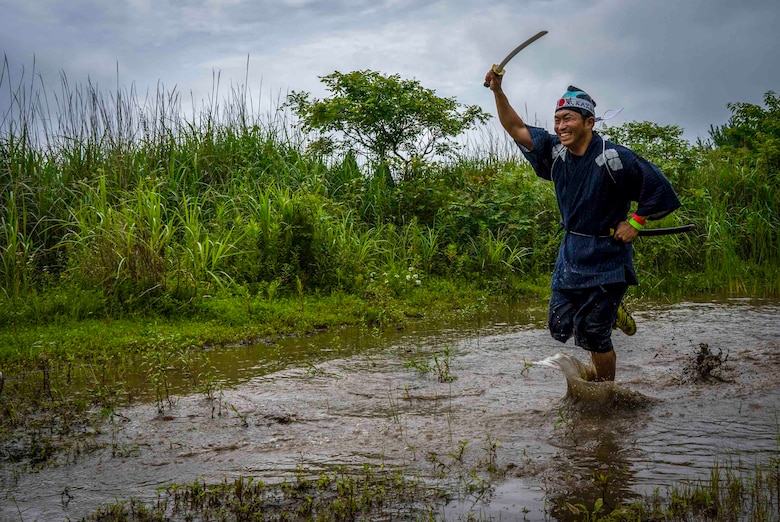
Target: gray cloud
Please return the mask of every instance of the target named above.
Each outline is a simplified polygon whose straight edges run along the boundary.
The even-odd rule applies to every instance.
[[[772,25],[780,16],[780,4],[774,0],[744,0],[738,3],[721,0],[589,0],[544,0],[502,1],[479,5],[467,1],[405,0],[297,0],[275,1],[223,0],[28,1],[0,0],[0,48],[17,79],[23,67],[28,75],[33,62],[47,84],[56,83],[62,70],[73,84],[87,79],[109,88],[116,87],[118,67],[120,85],[135,84],[140,92],[161,83],[200,98],[211,92],[213,72],[220,71],[223,84],[248,82],[257,96],[266,91],[272,100],[290,89],[324,95],[318,77],[336,70],[371,69],[418,79],[424,85],[467,104],[478,104],[493,112],[492,97],[481,85],[485,70],[523,39],[543,28],[551,33],[518,56],[507,68],[505,87],[517,109],[533,122],[548,123],[555,100],[570,82],[589,91],[599,103],[599,109],[625,108],[618,120],[646,120],[685,128],[687,138],[706,137],[708,126],[723,124],[730,114],[725,104],[737,101],[760,103],[764,92],[778,89],[780,73],[772,58],[780,42]]]

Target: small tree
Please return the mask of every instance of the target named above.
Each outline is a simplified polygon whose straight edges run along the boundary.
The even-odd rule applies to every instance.
[[[451,98],[438,97],[433,90],[423,88],[417,80],[402,80],[399,75],[385,76],[375,71],[365,70],[346,73],[335,72],[320,78],[332,94],[329,98],[312,100],[309,93],[292,91],[286,103],[302,121],[305,131],[320,131],[323,135],[316,143],[325,150],[337,149],[362,153],[379,164],[399,168],[404,178],[413,175],[416,166],[427,158],[452,154],[459,147],[452,139],[479,123],[484,123],[490,116],[477,106],[463,106]]]
[[[682,137],[683,129],[675,125],[663,126],[648,121],[640,122],[632,121],[616,127],[609,127],[605,132],[613,142],[626,146],[657,165],[672,181],[678,190],[688,183],[688,175],[694,172],[702,156],[699,150],[695,149],[687,140]]]

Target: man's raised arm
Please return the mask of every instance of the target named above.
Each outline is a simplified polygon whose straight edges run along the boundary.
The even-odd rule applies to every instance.
[[[508,134],[515,140],[530,150],[534,150],[531,135],[522,119],[513,108],[509,102],[502,88],[502,76],[496,75],[492,69],[486,74],[485,83],[489,84],[490,90],[494,93],[498,117],[501,124]]]

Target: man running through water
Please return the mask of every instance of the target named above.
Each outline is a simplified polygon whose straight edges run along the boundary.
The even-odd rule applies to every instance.
[[[628,286],[638,284],[633,262],[632,242],[648,219],[661,219],[679,207],[680,203],[670,183],[658,167],[627,148],[602,139],[594,130],[596,103],[587,93],[571,85],[557,102],[554,115],[554,135],[539,127],[527,126],[512,107],[502,89],[502,77],[490,70],[484,79],[494,94],[499,120],[506,131],[514,140],[539,177],[553,181],[564,233],[552,277],[548,321],[551,335],[564,344],[573,335],[576,345],[590,352],[597,381],[615,381],[616,359],[611,337],[615,321],[633,323],[620,305]],[[637,203],[636,212],[628,218],[632,201]]]

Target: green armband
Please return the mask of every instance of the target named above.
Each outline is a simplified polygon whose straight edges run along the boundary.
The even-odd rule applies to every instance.
[[[643,230],[644,226],[632,217],[628,219],[628,223],[638,231],[639,231]]]

